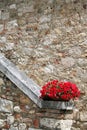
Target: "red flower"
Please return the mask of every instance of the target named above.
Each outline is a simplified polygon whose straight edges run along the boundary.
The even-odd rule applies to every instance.
[[[47,83],[47,84],[43,86],[41,92],[40,90],[41,96],[39,96],[43,99],[47,99],[50,100],[48,99],[55,100],[65,100],[66,101],[72,99],[78,98],[80,95],[80,91],[76,85],[70,82],[59,82],[58,80],[54,80],[52,81]]]

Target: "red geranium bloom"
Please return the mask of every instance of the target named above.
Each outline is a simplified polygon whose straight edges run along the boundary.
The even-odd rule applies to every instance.
[[[53,100],[62,100],[67,101],[67,100],[79,98],[80,94],[80,91],[76,85],[70,82],[59,82],[58,80],[54,80],[50,82],[49,82],[45,85],[43,86],[41,92],[40,90],[41,96],[39,96],[43,99],[45,99],[50,100],[48,99]]]

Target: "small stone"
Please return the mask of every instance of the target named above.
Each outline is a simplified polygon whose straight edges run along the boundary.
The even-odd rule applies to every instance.
[[[19,130],[17,126],[10,125],[12,126],[8,129],[11,130]]]
[[[1,112],[5,112],[12,113],[13,111],[13,102],[5,99],[0,98],[0,110]]]
[[[29,114],[34,114],[35,112],[35,110],[31,110],[30,112],[29,110]]]
[[[14,20],[7,23],[7,29],[11,30],[9,29],[13,28],[18,27],[18,25],[17,20]]]
[[[17,9],[16,4],[12,4],[12,6],[11,4],[9,8],[12,9],[16,9],[16,7]]]
[[[83,67],[83,66],[87,64],[87,60],[85,59],[79,58],[77,62],[78,62],[79,66]]]
[[[4,127],[5,125],[5,121],[1,119],[0,120],[0,128]]]
[[[19,126],[19,130],[26,130],[26,124],[24,123],[20,123]]]
[[[87,73],[83,73],[85,74],[82,74],[81,79],[83,82],[87,83]]]
[[[4,80],[3,82],[2,78],[0,78],[0,86],[4,84]]]
[[[58,28],[57,27],[54,31],[59,35],[63,34],[62,33],[60,29]]]
[[[60,120],[60,122],[61,130],[71,130],[72,124],[73,124],[73,120]]]
[[[44,67],[44,71],[47,73],[52,73],[54,70],[54,66],[52,65],[46,65],[48,66]]]
[[[1,43],[6,43],[6,37],[1,37],[0,40]]]
[[[44,15],[40,17],[40,23],[46,23],[51,21],[51,15],[45,16],[47,15]]]
[[[83,111],[85,112],[80,112],[80,120],[83,121],[87,121],[87,111]]]
[[[77,57],[81,55],[81,48],[77,47],[74,47],[69,50],[69,54],[74,57]]]
[[[19,25],[22,26],[26,24],[26,21],[23,19],[19,19],[18,22]]]
[[[65,57],[67,58],[63,58],[62,57],[61,62],[64,67],[65,68],[72,67],[75,63],[75,62],[74,58],[70,57]]]
[[[73,117],[75,120],[79,120],[79,110],[78,109],[74,109],[73,112]]]
[[[30,103],[30,99],[27,97],[21,96],[20,98],[20,102],[23,104],[29,104]]]
[[[21,110],[19,106],[15,106],[14,109],[14,111],[20,113],[21,111]]]
[[[7,119],[8,124],[13,124],[14,122],[14,116],[8,116]]]
[[[46,127],[46,128],[57,129],[66,130],[64,129],[71,130],[72,125],[73,121],[74,120],[67,120],[69,119],[65,120],[61,120],[49,118],[44,118],[40,119],[40,125]]]
[[[34,12],[34,6],[32,5],[28,6],[25,8],[24,6],[23,10],[23,13],[28,13],[26,12],[30,13]]]
[[[6,51],[11,50],[14,48],[14,43],[7,43],[6,46]]]
[[[46,23],[44,24],[39,25],[38,29],[39,27],[39,30],[48,30],[49,28],[48,24]]]
[[[4,20],[8,20],[9,18],[9,12],[2,12],[2,16],[1,19]]]
[[[83,123],[83,126],[84,130],[87,130],[87,122]]]
[[[18,12],[18,16],[22,16],[23,14],[23,12]]]

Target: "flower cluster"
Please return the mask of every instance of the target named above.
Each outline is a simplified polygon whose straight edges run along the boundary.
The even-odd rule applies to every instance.
[[[71,99],[75,99],[79,97],[80,95],[80,91],[76,85],[70,82],[59,82],[58,80],[54,80],[50,82],[49,82],[43,86],[41,92],[40,90],[41,96],[40,97],[45,100],[60,100],[67,101]]]

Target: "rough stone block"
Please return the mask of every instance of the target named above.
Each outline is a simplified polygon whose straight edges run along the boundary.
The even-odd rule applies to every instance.
[[[4,20],[8,20],[9,18],[9,12],[3,12],[2,15],[1,19]]]
[[[16,9],[16,7],[17,9],[16,4],[12,4],[12,6],[11,4],[9,8],[12,9]]]
[[[1,128],[5,125],[5,121],[1,119],[0,120],[0,128]]]
[[[87,121],[87,111],[83,111],[85,112],[80,112],[80,120],[83,121]]]
[[[13,102],[5,99],[1,99],[0,97],[0,110],[1,112],[5,112],[12,113],[13,111]]]
[[[58,120],[50,118],[42,118],[40,121],[40,126],[43,128],[58,129],[63,130],[71,130],[72,124],[73,124],[73,120]]]

